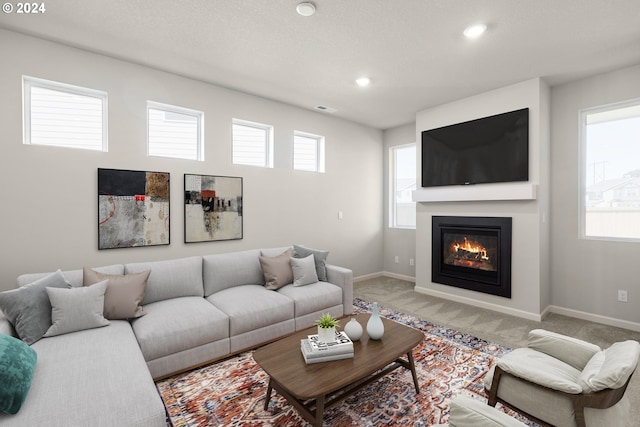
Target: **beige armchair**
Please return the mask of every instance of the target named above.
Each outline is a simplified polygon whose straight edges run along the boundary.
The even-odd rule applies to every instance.
[[[499,402],[519,412],[543,426],[576,427],[627,426],[630,404],[624,393],[636,368],[640,354],[640,343],[632,340],[616,343],[604,350],[593,344],[570,337],[539,329],[529,332],[527,348],[517,349],[501,358],[485,377],[485,388],[489,393],[488,403],[492,406]]]

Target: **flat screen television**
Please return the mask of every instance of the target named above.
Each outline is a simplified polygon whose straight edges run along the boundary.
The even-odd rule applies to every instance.
[[[422,131],[422,187],[426,187],[521,181],[528,181],[529,108],[518,110],[429,130]]]

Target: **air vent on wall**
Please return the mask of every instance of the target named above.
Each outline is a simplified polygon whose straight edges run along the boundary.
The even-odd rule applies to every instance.
[[[321,105],[318,105],[314,107],[314,109],[327,113],[335,113],[337,110],[333,108]]]

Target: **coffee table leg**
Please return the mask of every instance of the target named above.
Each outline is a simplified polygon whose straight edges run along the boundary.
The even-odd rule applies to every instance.
[[[322,427],[323,423],[324,408],[325,402],[325,397],[326,396],[322,395],[317,397],[315,403],[316,407],[315,412],[315,427]]]
[[[415,389],[417,394],[419,394],[420,393],[418,381],[416,372],[415,367],[413,355],[411,350],[407,353],[409,364],[410,364],[410,368],[414,382]]]
[[[272,382],[271,378],[270,378],[266,395],[265,399],[264,410],[266,411],[268,408],[268,404],[269,404],[272,391]]]

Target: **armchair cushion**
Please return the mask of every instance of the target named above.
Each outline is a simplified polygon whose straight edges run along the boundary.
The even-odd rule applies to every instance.
[[[606,389],[616,389],[622,387],[626,382],[637,366],[640,353],[640,344],[635,341],[629,340],[615,343],[605,350],[595,354],[587,364],[578,379],[578,383],[583,389],[584,393],[591,393]]]
[[[596,345],[571,337],[540,329],[531,330],[528,337],[528,347],[537,351],[545,353],[568,364],[581,371],[585,366],[597,352],[602,350]]]
[[[523,427],[525,426],[514,418],[509,416],[495,408],[468,396],[460,395],[451,401],[449,427]]]
[[[582,388],[577,382],[581,372],[569,365],[551,356],[529,348],[521,348],[515,350],[501,358],[496,364],[506,372],[539,385],[560,391],[572,394],[578,394],[582,392]],[[485,387],[490,390],[490,383]]]

